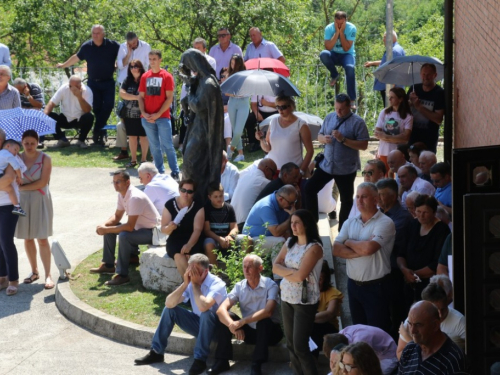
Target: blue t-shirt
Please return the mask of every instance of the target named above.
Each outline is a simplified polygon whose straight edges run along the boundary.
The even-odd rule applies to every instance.
[[[115,69],[115,64],[120,46],[118,42],[104,38],[103,42],[99,47],[91,40],[83,43],[76,55],[81,60],[85,60],[87,63],[87,69],[89,80],[112,80]]]
[[[276,198],[276,194],[272,193],[255,203],[250,212],[244,225],[243,234],[247,234],[251,237],[256,237],[262,235],[269,236],[273,236],[272,234],[265,226],[267,223],[267,227],[279,225],[284,222],[289,218],[289,214],[280,207]]]
[[[342,47],[340,37],[338,39],[335,45],[331,51],[341,54],[350,54],[355,57],[355,41],[357,29],[356,29],[355,25],[347,21],[344,32],[347,41],[353,41],[351,48],[346,52]],[[326,26],[324,34],[324,40],[330,40],[335,33],[335,22],[334,22]]]
[[[451,182],[442,188],[437,188],[434,195],[435,198],[444,205],[448,207],[452,207],[452,195]]]

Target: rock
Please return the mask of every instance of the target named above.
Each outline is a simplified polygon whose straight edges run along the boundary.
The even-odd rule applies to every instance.
[[[176,268],[175,261],[167,255],[165,247],[149,247],[151,248],[143,253],[140,258],[140,272],[143,284],[146,289],[161,291],[166,293],[170,293],[182,283],[182,279]]]

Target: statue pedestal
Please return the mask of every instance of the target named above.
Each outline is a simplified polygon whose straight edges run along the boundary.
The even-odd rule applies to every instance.
[[[175,289],[182,283],[182,279],[176,268],[175,261],[167,255],[165,247],[149,247],[151,248],[143,253],[140,258],[140,272],[143,284],[146,289],[159,291],[167,293],[171,293]]]

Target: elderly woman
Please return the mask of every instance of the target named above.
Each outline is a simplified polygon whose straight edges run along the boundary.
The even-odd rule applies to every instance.
[[[272,119],[265,137],[262,131],[256,132],[256,137],[260,142],[261,148],[269,154],[266,156],[274,160],[279,170],[285,163],[292,162],[299,166],[302,176],[308,173],[308,167],[312,159],[314,152],[310,129],[305,122],[294,115],[295,107],[295,102],[292,97],[282,96],[276,97],[276,108],[279,112],[279,116]],[[303,155],[303,146],[306,150],[306,156]]]
[[[404,294],[406,305],[408,311],[413,302],[421,301],[421,294],[423,290],[429,283],[430,278],[435,275],[439,256],[445,240],[450,231],[447,225],[442,222],[435,216],[438,205],[437,201],[434,197],[430,197],[426,195],[419,195],[415,201],[415,211],[417,220],[411,221],[407,234],[407,246],[402,248],[399,253],[397,259],[397,263],[403,274],[406,282]]]
[[[196,189],[196,185],[194,181],[190,179],[184,179],[179,182],[179,196],[171,199],[165,203],[165,208],[163,211],[161,225],[161,231],[168,235],[166,247],[168,256],[173,258],[176,264],[178,271],[182,277],[187,269],[189,256],[196,253],[203,253],[203,242],[201,236],[205,220],[203,206],[201,203],[194,200],[194,196]],[[182,216],[181,220],[178,219]]]
[[[141,163],[146,162],[149,145],[147,136],[141,122],[141,114],[138,102],[139,96],[139,86],[141,78],[145,71],[141,61],[136,58],[129,63],[127,71],[127,76],[122,85],[119,92],[120,96],[124,101],[125,112],[123,117],[126,133],[129,139],[129,144],[131,155],[131,160],[125,167],[132,168],[137,165],[137,137],[139,137],[141,148]]]
[[[0,65],[0,110],[10,109],[18,107],[21,107],[21,103],[19,91],[9,84],[12,74],[11,70],[8,66],[4,65]]]
[[[19,281],[18,264],[18,255],[16,247],[14,243],[14,233],[19,216],[11,214],[14,207],[6,191],[0,190],[0,290],[6,289],[6,293],[9,297],[17,293]],[[0,178],[0,189],[4,188],[14,182],[16,174],[9,165],[5,171],[4,176]],[[0,149],[6,139],[6,135],[3,129],[0,129]],[[17,193],[17,184],[14,183],[14,187]]]
[[[317,225],[311,213],[307,210],[302,209],[294,212],[291,216],[291,225],[292,235],[283,246],[273,264],[273,273],[284,278],[280,285],[281,290],[283,325],[286,338],[286,344],[290,354],[291,366],[294,374],[318,374],[313,354],[309,349],[309,338],[312,334],[320,295],[319,282],[323,256],[322,242],[319,234]]]
[[[24,283],[30,284],[39,279],[39,272],[37,262],[37,250],[35,238],[37,241],[45,274],[45,289],[51,289],[55,286],[51,276],[51,252],[48,237],[52,236],[53,210],[51,195],[49,189],[49,184],[52,166],[51,158],[43,152],[37,150],[38,140],[39,142],[38,134],[33,130],[28,130],[23,133],[22,139],[22,143],[24,151],[20,156],[27,168],[23,176],[23,180],[20,189],[21,204],[27,210],[27,216],[20,219],[16,227],[15,237],[19,239],[24,239],[25,250],[31,267],[31,272],[29,276],[24,279]]]

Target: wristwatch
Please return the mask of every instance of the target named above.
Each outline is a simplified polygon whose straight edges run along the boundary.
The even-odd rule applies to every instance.
[[[345,137],[339,142],[342,144],[344,144],[346,141],[346,137]]]

